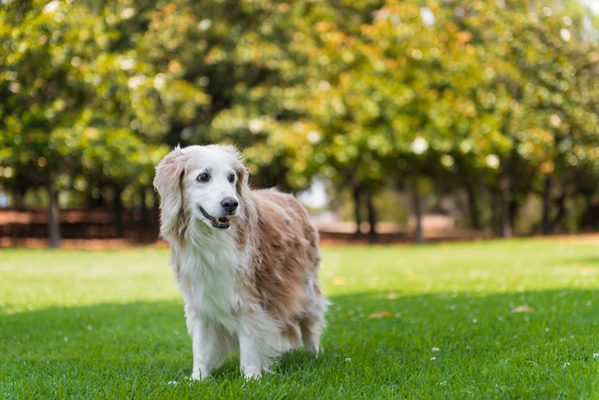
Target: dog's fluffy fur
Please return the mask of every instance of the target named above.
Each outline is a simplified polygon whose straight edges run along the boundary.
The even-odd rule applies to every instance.
[[[302,206],[292,196],[273,190],[249,190],[248,173],[240,153],[232,146],[209,145],[174,149],[157,166],[154,184],[161,197],[161,234],[171,245],[170,261],[179,289],[184,297],[188,330],[193,342],[193,379],[201,379],[220,366],[230,352],[239,350],[242,371],[246,377],[257,377],[271,366],[274,359],[287,349],[299,347],[302,342],[305,349],[318,354],[320,334],[325,325],[324,316],[327,304],[321,293],[318,277],[319,260],[318,235]],[[233,211],[223,206],[224,198],[239,204]]]

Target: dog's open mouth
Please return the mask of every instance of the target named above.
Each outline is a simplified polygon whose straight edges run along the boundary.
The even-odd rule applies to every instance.
[[[206,212],[202,207],[199,207],[201,212],[204,216],[205,217],[211,221],[213,227],[221,229],[226,229],[230,227],[230,218],[226,217],[217,218],[213,217]]]

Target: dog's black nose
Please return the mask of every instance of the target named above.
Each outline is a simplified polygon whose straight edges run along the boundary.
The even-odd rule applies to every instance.
[[[239,204],[237,200],[233,198],[229,197],[230,198],[226,198],[221,201],[221,205],[225,211],[226,210],[228,213],[232,213],[235,211]]]

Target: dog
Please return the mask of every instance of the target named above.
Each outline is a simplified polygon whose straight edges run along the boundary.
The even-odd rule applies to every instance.
[[[320,258],[318,232],[310,222],[303,206],[292,196],[273,189],[251,191],[248,184],[248,171],[237,147],[215,145],[193,146],[182,148],[178,146],[163,158],[157,167],[154,186],[161,196],[161,235],[169,242],[171,249],[169,260],[179,289],[184,298],[187,327],[193,346],[193,362],[192,379],[201,380],[222,364],[230,353],[239,351],[241,371],[246,379],[260,377],[284,351],[301,346],[318,356],[320,335],[325,325],[324,317],[328,303],[322,294],[318,277]]]

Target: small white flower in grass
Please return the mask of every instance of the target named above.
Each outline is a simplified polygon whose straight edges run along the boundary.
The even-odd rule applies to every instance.
[[[68,340],[68,338],[66,337],[64,337],[64,341],[67,342]]]
[[[473,318],[472,322],[475,323],[479,322],[478,321],[478,319],[477,318]]]
[[[90,324],[89,326],[88,324],[87,329],[89,331],[93,330],[93,328]]]
[[[441,350],[439,348],[435,347],[433,347],[432,350],[434,352],[438,352]]]
[[[593,356],[593,358],[599,358],[599,353],[594,353]]]
[[[348,363],[352,362],[351,361],[351,358],[345,358],[345,360],[344,361]]]
[[[436,357],[431,357],[430,359],[431,361],[435,361],[436,359]]]
[[[446,386],[447,382],[446,381],[442,381],[437,384],[440,386]]]
[[[567,361],[563,366],[564,368],[570,365],[569,361],[568,363]]]
[[[175,381],[169,381],[168,384],[171,385],[175,385],[178,383]]]

